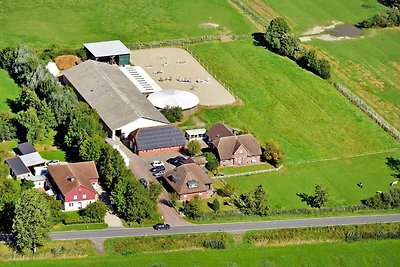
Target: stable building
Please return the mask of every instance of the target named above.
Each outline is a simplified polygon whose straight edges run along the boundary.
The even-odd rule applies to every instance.
[[[79,98],[84,101],[90,106],[97,111],[109,136],[114,139],[117,136],[124,140],[130,133],[140,128],[164,125],[168,124],[168,120],[152,105],[140,91],[121,71],[118,66],[92,60],[88,60],[70,69],[65,72],[62,79],[63,83],[75,89]]]
[[[83,44],[87,55],[87,59],[89,59],[102,62],[106,62],[111,64],[124,65],[130,65],[130,51],[122,42],[118,40],[113,41],[95,42],[91,43],[87,43]]]
[[[166,153],[177,152],[183,148],[185,144],[185,138],[182,132],[177,126],[173,125],[164,125],[166,126],[147,127],[138,129],[133,132],[128,136],[129,144],[129,148],[139,156],[144,155],[150,155]]]

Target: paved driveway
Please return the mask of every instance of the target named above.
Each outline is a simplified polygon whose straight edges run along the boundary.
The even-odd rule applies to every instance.
[[[148,181],[158,182],[149,170],[151,167],[150,163],[155,160],[159,160],[163,161],[167,170],[172,169],[174,166],[166,162],[166,160],[179,154],[180,153],[173,153],[158,155],[154,155],[146,157],[139,157],[128,148],[119,140],[117,142],[120,148],[128,157],[130,161],[129,167],[137,179],[144,178]],[[164,222],[168,223],[173,226],[183,226],[190,225],[192,224],[186,221],[177,213],[175,209],[168,206],[164,204],[165,200],[169,200],[169,193],[163,187],[163,190],[159,197],[157,207],[159,211],[163,216]]]

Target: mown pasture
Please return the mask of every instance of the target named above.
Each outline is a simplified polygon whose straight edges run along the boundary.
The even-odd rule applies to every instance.
[[[257,29],[226,0],[210,0],[194,1],[178,0],[174,1],[138,0],[133,2],[128,0],[117,1],[107,0],[99,2],[94,0],[80,1],[45,0],[40,1],[7,0],[2,2],[0,12],[0,19],[2,23],[0,30],[0,47],[23,43],[36,47],[45,48],[54,45],[61,47],[70,47],[74,48],[81,47],[81,43],[119,39],[125,43],[199,37],[207,35],[225,35],[250,34]],[[215,29],[212,24],[218,24]]]
[[[350,1],[342,0],[329,1],[323,0],[304,0],[300,1],[292,0],[283,0],[279,1],[273,0],[243,0],[247,5],[251,7],[263,17],[269,20],[277,16],[282,16],[287,19],[295,32],[298,33],[304,32],[316,26],[327,26],[332,24],[332,21],[339,21],[348,24],[355,24],[377,12],[385,8],[375,0],[354,0]]]
[[[385,30],[371,30],[362,38],[332,42],[315,41],[310,43],[320,49],[331,58],[333,69],[333,79],[342,83],[359,96],[394,126],[400,130],[400,29],[387,29]]]

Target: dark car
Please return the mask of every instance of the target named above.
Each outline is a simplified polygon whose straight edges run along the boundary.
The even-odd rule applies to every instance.
[[[158,167],[154,167],[149,170],[154,173],[155,172],[165,171],[165,167],[163,166],[156,166]]]
[[[156,230],[168,230],[170,229],[170,225],[165,223],[158,223],[156,224],[152,227]]]
[[[140,178],[140,182],[142,183],[145,188],[147,188],[148,184],[147,180],[144,178]]]
[[[183,164],[183,163],[186,159],[185,158],[181,156],[176,156],[178,157],[168,159],[167,162],[175,166],[179,166]]]

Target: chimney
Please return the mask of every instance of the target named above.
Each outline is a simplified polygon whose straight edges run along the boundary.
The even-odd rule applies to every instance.
[[[74,182],[75,181],[75,177],[74,176],[70,176],[67,178],[70,182]]]

